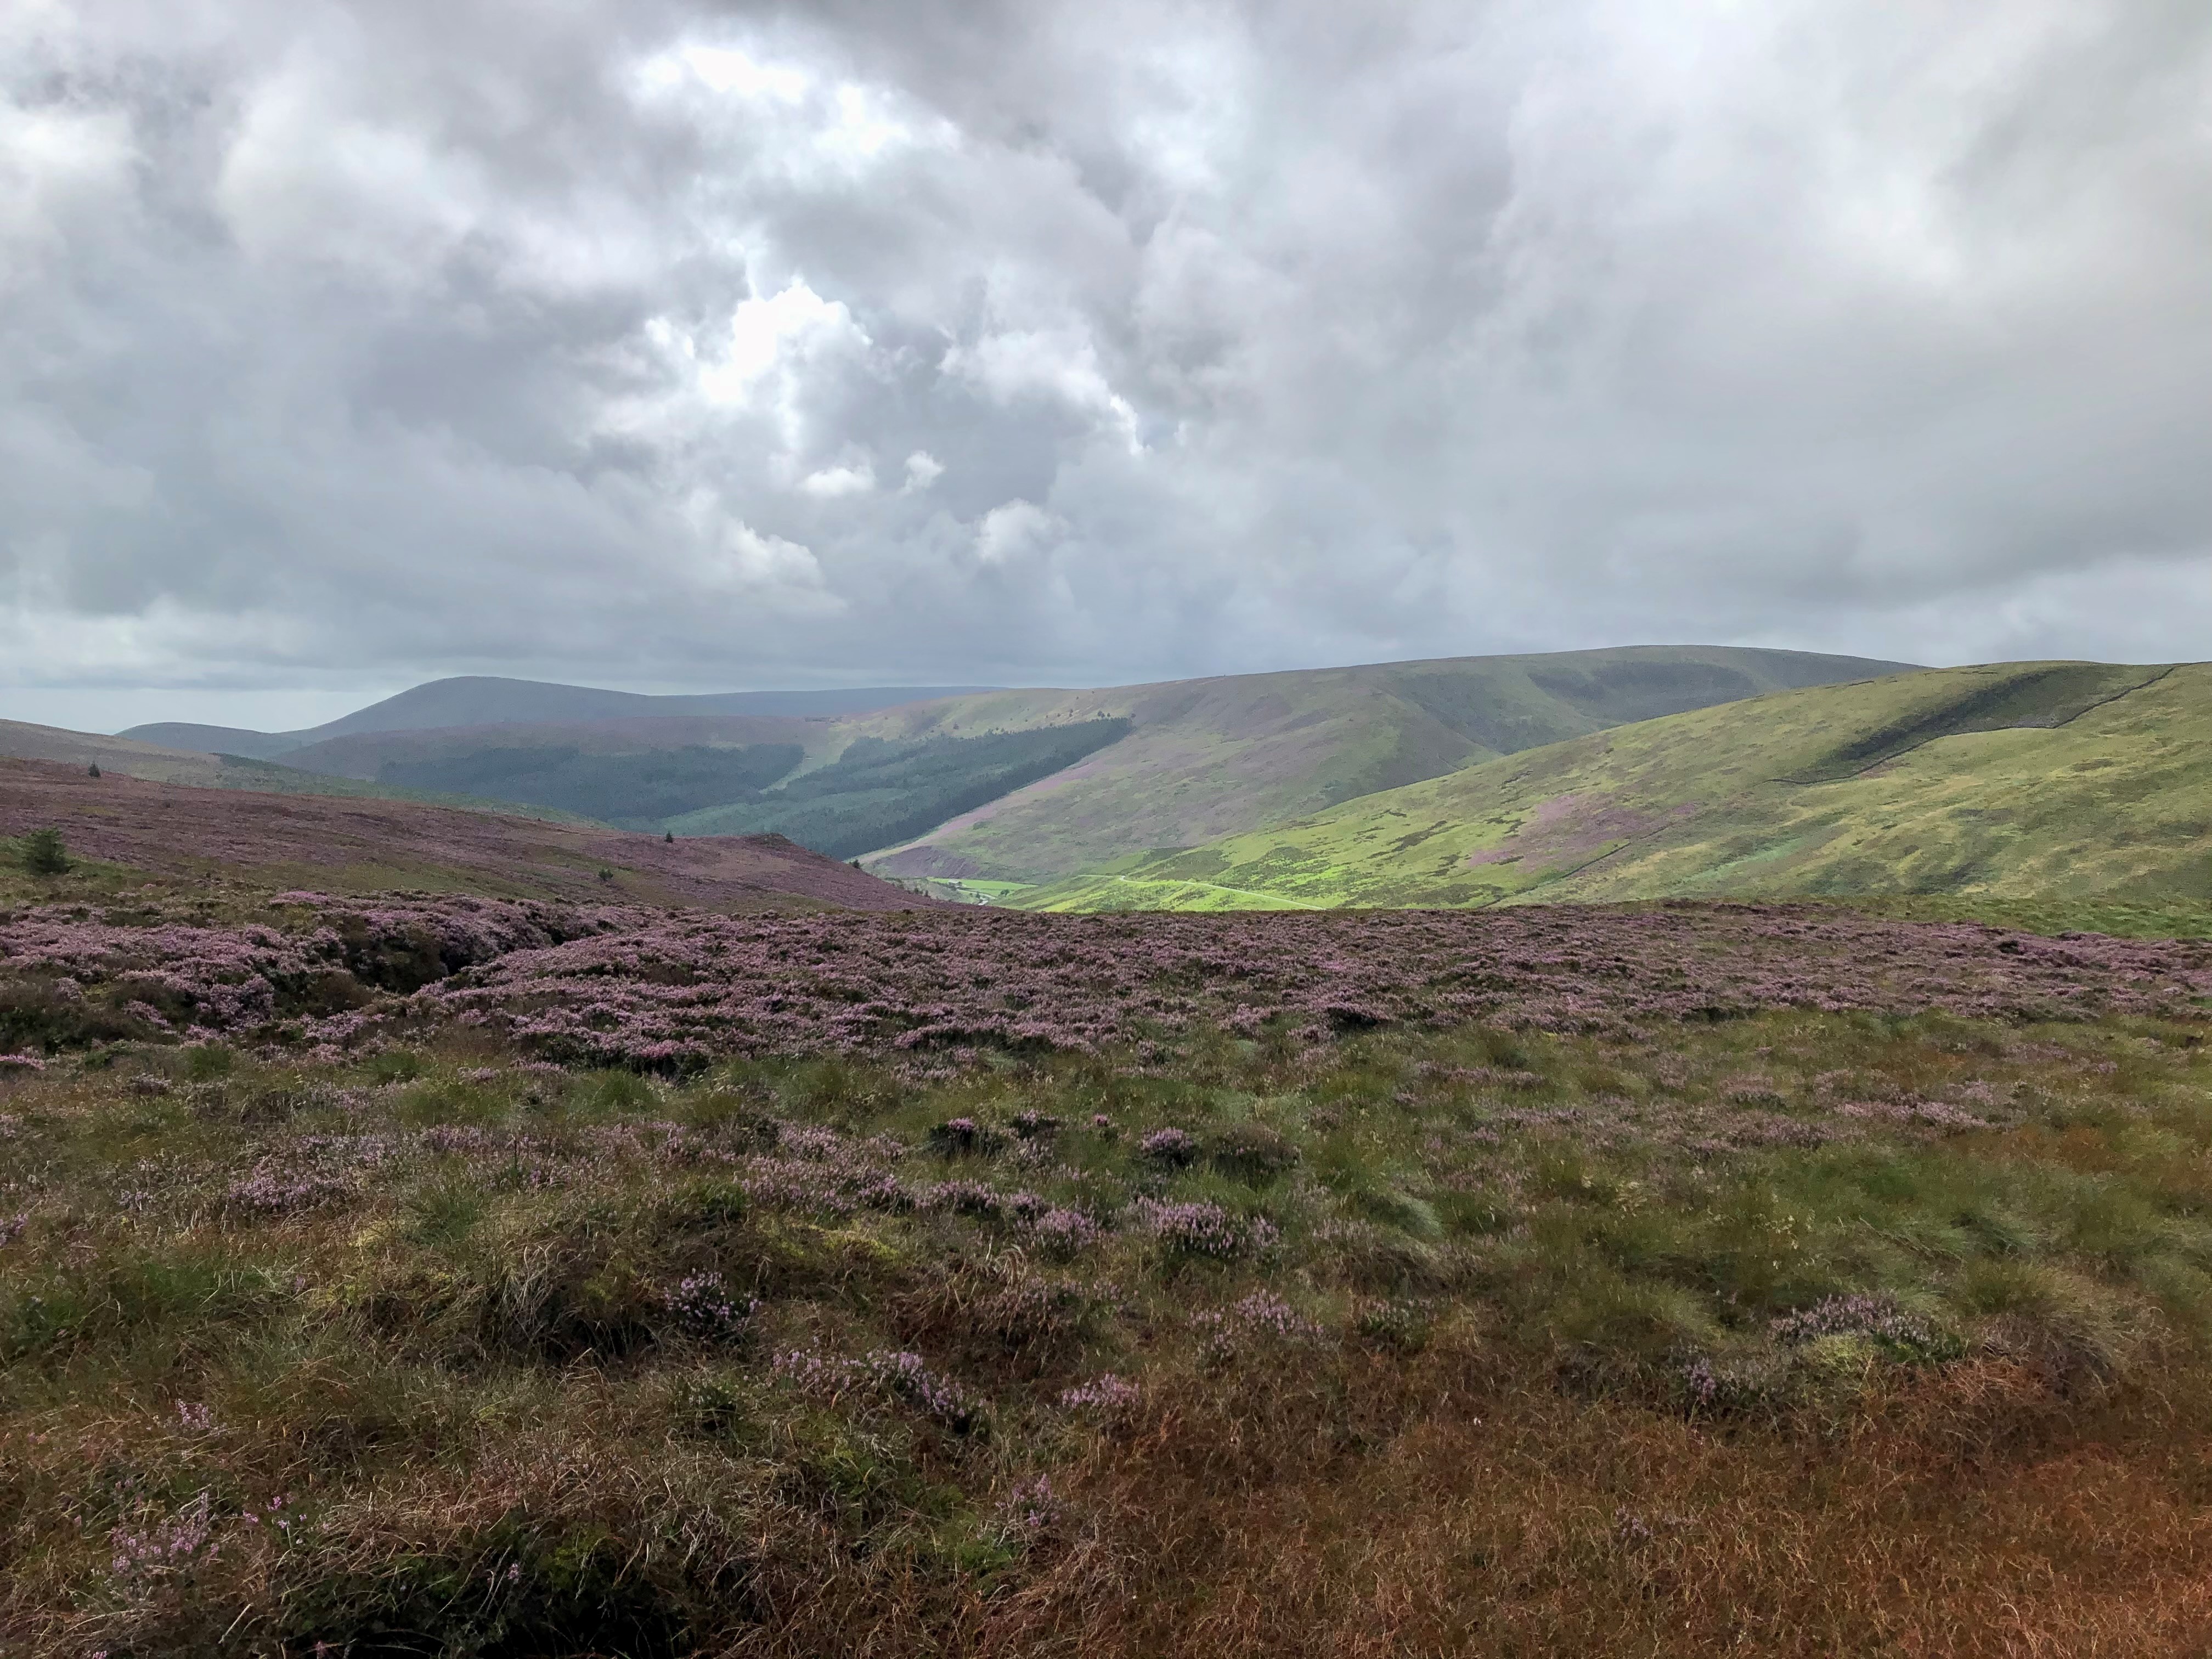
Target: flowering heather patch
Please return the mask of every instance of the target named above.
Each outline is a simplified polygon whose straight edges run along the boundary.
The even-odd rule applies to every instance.
[[[1106,1372],[1085,1383],[1066,1389],[1060,1395],[1058,1403],[1066,1409],[1092,1412],[1110,1417],[1124,1415],[1133,1411],[1143,1397],[1140,1388],[1111,1372]]]
[[[740,1301],[728,1291],[720,1273],[702,1273],[686,1275],[664,1291],[663,1300],[682,1331],[701,1341],[727,1341],[740,1333],[757,1309],[757,1302],[750,1299]]]
[[[1202,1349],[1212,1362],[1221,1363],[1238,1354],[1256,1341],[1265,1344],[1300,1344],[1318,1341],[1323,1334],[1322,1326],[1297,1312],[1288,1302],[1268,1290],[1255,1291],[1224,1310],[1205,1310],[1193,1316],[1192,1324],[1200,1337]]]
[[[274,1215],[307,1210],[347,1195],[354,1190],[352,1183],[340,1177],[280,1167],[258,1169],[250,1177],[233,1184],[227,1194],[230,1203],[238,1208]]]
[[[1899,1125],[1922,1126],[1958,1133],[1991,1127],[1991,1120],[1952,1103],[1908,1100],[1876,1102],[1845,1102],[1835,1108],[1844,1118]]]
[[[688,836],[682,840],[398,801],[163,786],[114,775],[90,781],[82,771],[0,757],[0,836],[58,824],[76,854],[195,883],[213,869],[247,878],[265,871],[274,883],[311,866],[318,883],[355,890],[407,885],[477,886],[555,899],[591,896],[602,867],[647,902],[748,911],[834,906],[854,909],[913,909],[933,903],[780,836]]]
[[[514,951],[550,946],[583,933],[640,924],[649,913],[604,908],[583,912],[553,905],[452,897],[394,900],[367,908],[296,893],[284,897],[305,914],[279,924],[204,925],[157,918],[150,921],[96,920],[82,908],[49,907],[0,915],[0,981],[38,987],[58,1006],[47,1024],[63,1030],[88,1025],[76,1009],[95,988],[112,1012],[109,1029],[89,1028],[94,1035],[153,1035],[176,1027],[223,1033],[254,1032],[291,1016],[295,1034],[311,1042],[346,1042],[374,1027],[373,1016],[332,1009],[370,1000],[375,987],[406,991]]]
[[[1170,1168],[1187,1167],[1196,1161],[1200,1144],[1186,1131],[1177,1127],[1166,1127],[1143,1136],[1136,1145],[1139,1155],[1149,1162]]]
[[[1924,1319],[1900,1310],[1893,1301],[1885,1297],[1849,1294],[1829,1297],[1809,1307],[1776,1319],[1769,1326],[1773,1337],[1784,1343],[1800,1344],[1828,1336],[1866,1336],[1893,1348],[1911,1353],[1931,1353],[1942,1346],[1935,1328]]]
[[[756,1155],[738,1164],[738,1186],[749,1201],[768,1210],[836,1217],[849,1216],[865,1209],[891,1212],[913,1208],[915,1200],[880,1159],[880,1149],[858,1146],[837,1138],[842,1150],[832,1157],[817,1152],[797,1158]]]
[[[985,1405],[952,1382],[931,1369],[919,1354],[909,1352],[874,1351],[857,1358],[838,1358],[811,1349],[787,1351],[775,1357],[771,1370],[802,1390],[833,1401],[856,1390],[898,1400],[956,1433],[969,1433],[982,1425]]]
[[[1063,917],[976,911],[750,918],[448,897],[396,899],[369,907],[294,894],[296,919],[278,926],[131,925],[47,908],[0,920],[0,972],[108,996],[120,1019],[135,1003],[179,1025],[224,1033],[292,1026],[307,1042],[356,1043],[392,1016],[483,1025],[556,1062],[684,1073],[720,1055],[898,1049],[1083,1051],[1206,1030],[1264,991],[1269,1026],[1297,1043],[1325,1042],[1342,1030],[1480,1021],[1534,1030],[1615,1031],[1656,1020],[1706,1019],[1780,1007],[2028,1019],[2187,1010],[2212,989],[2212,951],[2202,945],[2018,936],[1971,924],[1906,924],[1779,906],[1667,907],[1653,910]],[[343,984],[414,993],[370,1009],[315,1012]],[[1476,1071],[1470,1086],[1515,1086],[1521,1079]]]
[[[1080,1211],[1068,1207],[1051,1206],[1040,1210],[1028,1218],[1029,1235],[1042,1253],[1057,1259],[1070,1259],[1097,1245],[1103,1231],[1093,1219]]]
[[[1276,1241],[1279,1231],[1267,1218],[1237,1217],[1217,1204],[1205,1200],[1165,1201],[1139,1197],[1131,1208],[1139,1226],[1158,1238],[1170,1255],[1229,1261],[1261,1254]]]
[[[215,1534],[211,1492],[203,1491],[175,1514],[115,1528],[110,1534],[110,1571],[118,1587],[128,1594],[143,1594],[162,1583],[185,1577],[213,1564],[221,1551]]]
[[[1032,1480],[1018,1482],[1010,1488],[994,1510],[992,1530],[1010,1547],[1018,1550],[1030,1547],[1044,1538],[1061,1520],[1062,1505],[1055,1494],[1048,1475],[1039,1475]]]

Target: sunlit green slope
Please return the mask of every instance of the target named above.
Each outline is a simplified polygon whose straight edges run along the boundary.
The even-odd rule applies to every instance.
[[[2212,898],[2212,665],[2136,668],[2083,664],[2014,664],[1914,673],[1788,692],[1614,728],[1354,800],[1279,827],[1136,861],[1025,895],[1036,908],[1223,908],[1228,905],[1479,905],[1526,899],[1599,901],[1668,896],[1954,894],[2017,899],[2058,895],[2136,900]]]

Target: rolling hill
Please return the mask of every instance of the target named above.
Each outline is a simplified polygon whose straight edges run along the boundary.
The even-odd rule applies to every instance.
[[[824,717],[864,713],[917,700],[939,698],[981,689],[969,687],[885,687],[806,691],[758,691],[679,696],[654,696],[550,683],[473,675],[429,682],[316,727],[276,733],[187,723],[161,722],[132,727],[119,736],[168,747],[271,759],[331,739],[362,733],[409,732],[453,727],[684,716]]]
[[[1533,900],[1614,901],[1673,897],[1959,895],[2021,899],[2061,894],[2137,901],[2212,899],[2212,667],[2044,663],[1918,672],[1863,683],[1798,690],[1614,728],[1370,795],[1278,826],[1145,860],[1023,896],[1044,908],[1485,905]]]

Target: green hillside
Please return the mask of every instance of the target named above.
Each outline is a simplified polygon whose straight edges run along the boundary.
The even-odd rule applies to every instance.
[[[1237,677],[1095,691],[1008,691],[890,710],[850,722],[853,729],[886,738],[959,735],[1124,716],[1130,734],[1083,762],[864,860],[878,874],[991,883],[1050,883],[1156,848],[1187,847],[1322,811],[1337,803],[1612,726],[1783,689],[1887,673],[1899,665],[1799,653],[1695,647],[1626,648],[1523,656],[1468,658]]]
[[[1527,900],[1620,901],[1674,896],[1969,896],[2008,902],[2060,896],[2149,903],[2212,899],[2212,665],[2140,668],[2087,664],[2014,664],[1899,675],[1869,682],[1802,690],[1623,726],[1370,795],[1283,825],[1123,864],[1017,897],[1034,908],[1212,908],[1270,905],[1471,906]]]

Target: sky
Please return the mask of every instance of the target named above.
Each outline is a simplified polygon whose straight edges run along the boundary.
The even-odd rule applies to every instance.
[[[1644,642],[1767,644],[1941,663],[2063,655],[2142,661],[2212,657],[2212,9],[2201,0],[15,0],[0,9],[0,715],[100,730],[158,718],[302,726],[439,674],[492,672],[660,691],[881,684],[1103,684],[1391,659]]]

